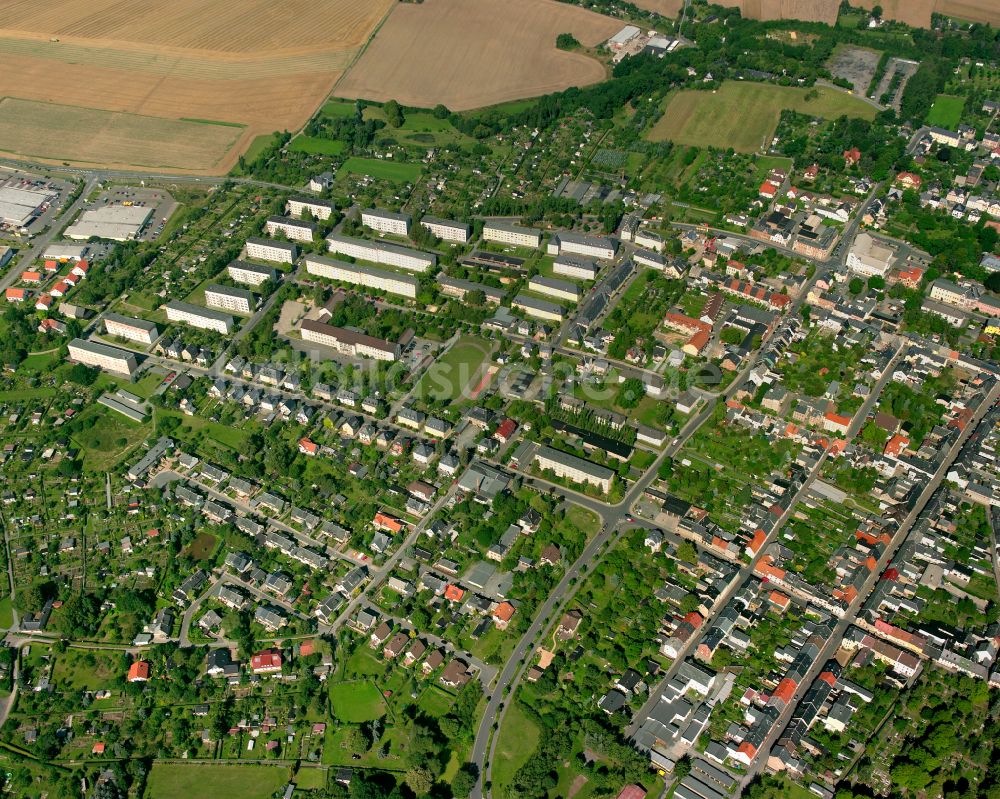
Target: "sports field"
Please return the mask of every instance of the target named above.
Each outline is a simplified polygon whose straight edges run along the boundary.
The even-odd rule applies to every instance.
[[[0,0],[0,96],[170,120],[209,120],[242,125],[228,133],[232,140],[222,142],[217,135],[203,146],[171,141],[178,147],[157,160],[134,148],[127,128],[119,141],[112,125],[98,143],[91,143],[87,127],[65,133],[62,150],[67,156],[38,156],[38,160],[67,160],[121,167],[154,166],[170,171],[225,173],[257,136],[279,130],[297,130],[305,123],[393,5],[392,0],[291,0],[278,4],[265,0],[176,0],[170,3],[154,3],[149,0]],[[173,139],[206,138],[202,129],[195,138],[184,128]],[[84,149],[86,158],[74,155]]]
[[[148,781],[146,799],[197,799],[208,796],[231,796],[243,799],[267,799],[288,782],[291,771],[285,767],[254,765],[229,765],[154,763]]]
[[[953,130],[958,127],[966,100],[962,97],[947,95],[938,95],[929,111],[925,121],[927,125],[941,127]]]
[[[463,397],[470,397],[479,385],[484,373],[483,365],[488,362],[491,352],[491,347],[489,343],[474,337],[464,337],[457,342],[441,357],[432,364],[421,378],[414,392],[416,396],[436,400],[453,400]]]
[[[558,50],[554,44],[559,33],[570,32],[586,47],[598,45],[621,29],[622,22],[574,6],[550,0],[426,0],[421,3],[398,3],[361,57],[335,88],[336,96],[384,101],[395,99],[406,106],[431,107],[441,102],[453,110],[465,110],[596,82],[605,77],[605,67],[587,55]]]
[[[771,141],[783,109],[830,119],[845,115],[873,119],[877,111],[865,102],[842,91],[821,87],[812,90],[736,81],[724,83],[716,92],[687,90],[673,94],[669,99],[663,116],[646,135],[652,141],[670,140],[680,144],[725,148],[732,147],[739,152],[755,152]],[[806,99],[811,90],[819,93],[814,99]]]

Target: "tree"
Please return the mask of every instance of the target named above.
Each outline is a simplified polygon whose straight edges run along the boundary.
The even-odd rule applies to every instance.
[[[67,371],[67,380],[81,386],[90,386],[96,381],[98,374],[98,370],[77,362]]]
[[[1000,292],[1000,272],[993,272],[984,280],[985,287],[989,290],[995,292]]]
[[[472,761],[464,764],[460,768],[452,782],[451,786],[453,795],[457,799],[466,799],[471,793],[475,786],[479,776],[479,771],[477,766]]]
[[[388,124],[394,128],[399,128],[404,124],[405,118],[402,109],[396,100],[390,100],[382,107]]]
[[[681,780],[690,774],[692,768],[692,764],[690,756],[686,754],[676,762],[673,772],[675,779]]]
[[[433,116],[438,119],[445,119],[449,117],[451,112],[449,110],[446,106],[442,104],[437,104],[434,108],[432,112]]]
[[[581,46],[580,43],[572,33],[559,33],[556,39],[556,45],[558,49],[567,50],[573,50],[577,49]]]
[[[854,295],[859,295],[863,291],[865,284],[861,278],[855,277],[850,280],[848,287],[850,293]]]
[[[419,797],[427,796],[433,787],[435,780],[433,773],[427,767],[415,767],[407,771],[404,780],[407,786]]]
[[[621,385],[616,400],[617,404],[622,408],[629,409],[636,407],[644,395],[645,391],[642,381],[637,378],[631,378],[624,381]]]
[[[678,559],[688,563],[697,563],[698,557],[696,547],[692,542],[686,540],[681,542],[677,549],[677,557]]]

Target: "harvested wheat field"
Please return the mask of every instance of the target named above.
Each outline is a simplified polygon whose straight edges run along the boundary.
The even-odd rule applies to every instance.
[[[683,5],[683,0],[634,0],[634,4],[638,7],[645,10],[652,11],[671,18],[676,17]]]
[[[858,0],[857,4],[870,10],[876,4],[883,6],[883,14],[886,18],[898,20],[917,27],[929,27],[931,23],[931,13],[937,13],[972,22],[987,22],[993,25],[1000,25],[1000,1],[996,0]]]
[[[255,137],[283,129],[296,130],[309,119],[393,4],[393,0],[286,0],[280,4],[265,0],[75,0],[0,0],[0,96],[113,114],[92,116],[101,134],[85,126],[64,131],[59,154],[50,159],[121,168],[158,165],[167,171],[226,173]],[[194,148],[180,143],[156,159],[129,139],[135,128],[121,122],[129,117],[158,118],[170,123],[221,121],[231,126],[162,125],[152,139],[160,146],[166,131],[197,133],[205,141]],[[0,131],[0,153],[23,156],[32,131],[18,132],[18,119],[5,120]]]
[[[806,21],[817,21],[832,25],[836,23],[841,0],[723,0],[722,5],[740,8],[742,14],[745,18],[766,21],[785,19],[796,19]]]
[[[569,31],[585,46],[595,46],[621,29],[622,22],[552,0],[426,0],[422,3],[398,3],[363,55],[336,86],[336,96],[384,101],[394,99],[406,105],[428,107],[441,103],[453,110],[466,110],[601,81],[606,75],[603,65],[586,55],[555,49],[556,35]]]

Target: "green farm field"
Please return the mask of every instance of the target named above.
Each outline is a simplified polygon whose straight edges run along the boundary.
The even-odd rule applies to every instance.
[[[400,183],[417,181],[423,169],[419,164],[356,157],[352,157],[347,159],[338,172],[359,175],[368,175],[372,177],[388,180]]]
[[[670,140],[676,143],[703,147],[712,146],[722,149],[730,147],[742,152],[754,152],[771,141],[782,111],[786,109],[814,116],[832,119],[845,115],[873,119],[877,110],[860,99],[838,90],[821,87],[812,90],[747,82],[727,82],[714,92],[689,90],[674,93],[669,99],[663,116],[646,135],[652,141]],[[807,99],[810,92],[816,92],[817,96]]]
[[[275,766],[245,765],[226,765],[155,763],[150,774],[146,795],[147,799],[202,799],[219,796],[238,796],[242,799],[266,799],[289,781],[289,769]]]

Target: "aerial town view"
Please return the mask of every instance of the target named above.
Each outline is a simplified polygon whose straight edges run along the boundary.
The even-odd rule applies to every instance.
[[[0,798],[54,799],[1000,799],[1000,0],[0,0]]]

